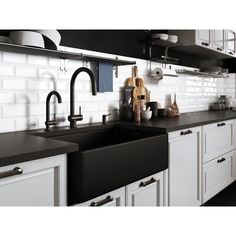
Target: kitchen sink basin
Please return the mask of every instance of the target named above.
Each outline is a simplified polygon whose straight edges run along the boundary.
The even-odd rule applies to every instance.
[[[101,129],[64,135],[55,136],[54,139],[71,142],[79,144],[79,152],[68,154],[68,204],[72,205],[84,202],[88,200],[116,189],[163,170],[168,167],[168,141],[167,134],[160,133],[142,129],[142,127],[124,127],[120,125],[116,125],[111,127],[109,126]]]

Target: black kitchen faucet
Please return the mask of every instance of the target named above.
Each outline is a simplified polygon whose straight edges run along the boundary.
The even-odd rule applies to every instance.
[[[78,74],[82,72],[86,72],[90,77],[92,90],[92,95],[96,95],[97,93],[96,87],[96,83],[94,75],[91,70],[85,67],[82,67],[78,69],[73,73],[70,84],[70,116],[69,114],[68,119],[70,122],[70,128],[75,128],[76,126],[76,121],[80,121],[83,120],[83,117],[81,113],[81,107],[80,110],[80,114],[76,115],[74,113],[75,100],[74,93],[74,87],[75,81],[77,77]]]
[[[52,95],[55,95],[57,97],[58,101],[58,103],[62,103],[62,100],[60,94],[56,91],[51,91],[48,95],[46,99],[46,119],[45,123],[46,127],[46,131],[48,131],[50,126],[51,125],[55,125],[57,124],[55,112],[54,115],[54,119],[52,120],[50,120],[50,100]]]

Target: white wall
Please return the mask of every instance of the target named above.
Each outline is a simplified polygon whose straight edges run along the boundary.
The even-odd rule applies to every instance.
[[[69,114],[69,88],[71,76],[76,69],[82,66],[90,66],[89,63],[69,60],[67,67],[68,71],[63,73],[60,69],[60,59],[55,59],[46,57],[12,53],[2,51],[0,54],[0,132],[4,132],[28,129],[40,128],[44,127],[45,117],[45,102],[47,94],[52,90],[56,89],[62,96],[63,103],[56,106],[58,117],[66,119],[59,125],[68,125],[67,118]],[[163,107],[168,96],[177,93],[177,100],[181,112],[207,110],[209,103],[215,100],[217,95],[224,94],[235,97],[235,74],[228,79],[205,78],[186,75],[181,75],[177,78],[171,77],[165,77],[160,82],[148,77],[149,65],[147,61],[138,59],[123,57],[118,57],[125,59],[136,60],[139,71],[139,75],[144,78],[146,87],[151,91],[151,100],[160,102]],[[119,69],[119,78],[114,78],[114,92],[100,93],[96,96],[91,96],[90,82],[88,77],[85,73],[81,73],[76,81],[76,112],[80,104],[82,107],[83,121],[78,123],[100,122],[102,115],[112,111],[112,115],[111,119],[116,119],[118,114],[121,87],[123,87],[125,81],[131,74],[131,66],[121,66]],[[66,48],[67,50],[81,52],[104,56],[114,57],[115,55],[106,54],[70,48]],[[152,68],[162,65],[153,63]]]

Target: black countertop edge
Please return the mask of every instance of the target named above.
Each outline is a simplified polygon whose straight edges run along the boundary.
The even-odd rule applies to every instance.
[[[72,144],[65,147],[62,147],[39,151],[34,151],[26,153],[22,153],[18,155],[13,155],[0,158],[0,167],[20,163],[46,158],[54,156],[59,155],[65,154],[78,151],[78,145],[71,143]]]

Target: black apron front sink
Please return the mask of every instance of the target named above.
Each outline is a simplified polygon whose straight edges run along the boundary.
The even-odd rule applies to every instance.
[[[79,144],[79,152],[68,154],[67,165],[68,163],[68,205],[78,204],[111,191],[168,168],[168,139],[167,134],[159,134],[155,132],[148,131],[138,127],[132,128],[117,125],[102,129],[54,137],[56,139],[77,143]]]

